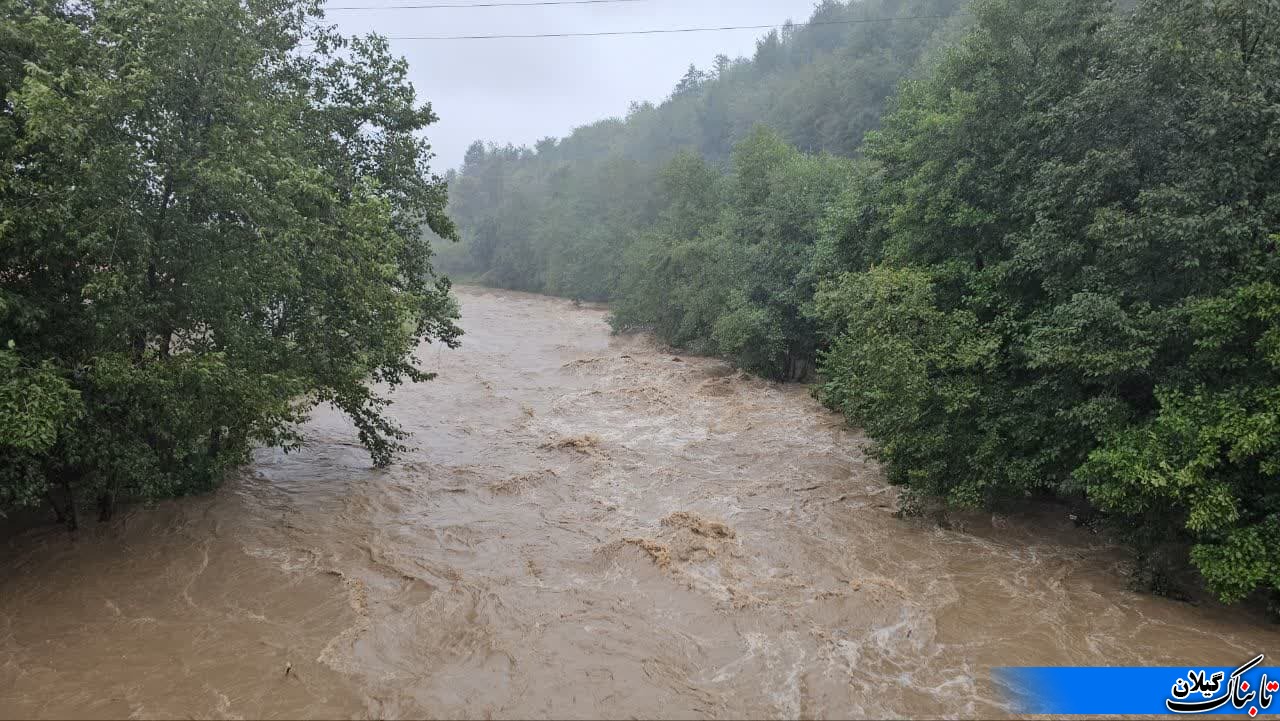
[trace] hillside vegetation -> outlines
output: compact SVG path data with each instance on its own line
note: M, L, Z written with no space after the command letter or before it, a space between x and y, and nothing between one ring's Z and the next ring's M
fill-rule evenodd
M967 508L1044 495L1084 500L1134 543L1154 583L1162 566L1188 556L1211 590L1227 602L1280 591L1280 27L1280 0L1145 0L1119 8L1101 0L976 0L972 3L883 1L819 6L813 20L931 16L907 21L797 27L762 39L752 60L722 61L706 73L692 69L667 101L526 149L475 145L452 183L452 211L465 241L445 257L449 269L506 287L612 302L617 330L648 329L674 345L717 355L772 379L815 377L818 397L871 434L891 480L908 487L907 500L936 497Z

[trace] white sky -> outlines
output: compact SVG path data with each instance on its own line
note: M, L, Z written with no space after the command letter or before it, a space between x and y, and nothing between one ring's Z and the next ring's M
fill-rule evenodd
M606 117L624 114L632 100L659 101L666 97L692 61L705 70L718 52L734 57L753 54L756 38L768 31L745 30L667 35L447 41L393 41L392 48L409 59L411 79L421 99L430 100L441 120L426 133L438 156L431 166L438 172L459 165L467 146L475 140L529 144L545 136L564 137L572 128ZM327 18L347 34L376 31L385 35L466 35L605 31L710 26L780 24L789 19L801 22L809 17L815 0L642 0L611 5L552 6L520 8L332 10ZM329 0L330 7L456 3L467 4L486 0Z

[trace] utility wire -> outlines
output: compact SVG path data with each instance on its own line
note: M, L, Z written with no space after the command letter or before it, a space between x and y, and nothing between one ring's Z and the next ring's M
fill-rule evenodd
M467 35L441 36L386 36L386 40L405 41L436 41L549 38L588 37L670 34L742 30L758 30L785 27L785 24L774 24L707 27L610 31L521 34ZM946 19L956 16L952 15L921 15L880 18L871 18L837 21L820 21L804 23L793 23L789 26L799 29L810 27L892 22L907 20Z
M440 3L424 4L351 6L333 6L325 7L324 11L353 11L419 9L431 10L436 9L461 9L484 8L556 6L565 5L588 5L644 2L648 0L541 0L532 2L491 2L460 4L446 4Z

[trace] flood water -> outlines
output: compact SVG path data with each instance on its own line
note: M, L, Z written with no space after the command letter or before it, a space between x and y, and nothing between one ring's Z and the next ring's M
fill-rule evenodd
M398 391L393 413L412 434L410 453L388 471L372 470L349 425L336 413L318 411L300 453L259 452L253 466L212 496L132 509L110 524L71 535L53 527L21 534L0 546L0 717L254 718L259 717L991 717L1009 713L989 673L1000 665L1237 665L1260 652L1280 652L1280 632L1255 620L1128 591L1129 558L1052 510L1033 517L972 516L950 528L894 518L895 493L866 454L867 440L817 405L804 389L744 377L716 360L675 356L644 337L610 337L603 312L537 296L461 288L466 335L462 349L424 348L419 355L439 380Z

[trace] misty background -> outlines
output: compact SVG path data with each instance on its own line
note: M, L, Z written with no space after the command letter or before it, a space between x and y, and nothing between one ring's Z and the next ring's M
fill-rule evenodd
M392 40L393 50L408 59L411 79L420 99L430 101L441 120L427 131L437 157L431 166L438 172L460 165L466 149L474 140L531 145L542 137L567 135L573 128L602 118L623 115L632 101L659 101L668 96L691 62L706 70L716 55L749 56L766 30L737 30L661 35L428 41ZM779 24L792 20L802 23L811 13L815 0L644 0L612 4L484 8L392 9L387 5L439 4L433 0L335 0L327 4L327 19L346 34L380 33L388 36L524 34L617 31L714 26ZM459 6L483 0L450 0ZM338 8L378 8L365 10L343 10Z

